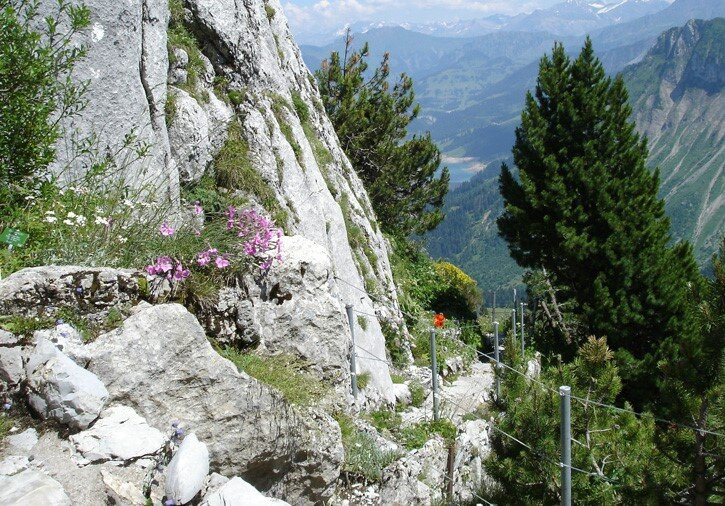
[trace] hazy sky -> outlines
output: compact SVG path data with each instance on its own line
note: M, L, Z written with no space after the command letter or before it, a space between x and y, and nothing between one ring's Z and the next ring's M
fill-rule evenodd
M550 6L563 0L281 0L293 31L298 34L315 33L337 28L356 21L421 22L479 18L495 13L516 14Z

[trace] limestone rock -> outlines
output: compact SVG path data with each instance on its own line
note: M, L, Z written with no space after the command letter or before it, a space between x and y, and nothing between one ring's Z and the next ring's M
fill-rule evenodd
M240 476L265 493L283 497L293 504L310 504L323 501L331 495L342 464L343 452L338 425L327 415L315 412L303 413L291 406L272 390L236 370L235 365L215 353L198 321L185 308L176 304L165 304L142 309L125 321L122 327L99 337L87 346L92 356L87 368L100 377L110 391L109 402L130 406L153 426L164 427L178 419L183 427L190 427L208 445L212 470L225 475Z
M79 33L74 41L87 47L87 55L75 64L73 78L79 82L88 82L88 89L84 97L88 102L82 113L71 118L63 125L69 136L57 145L58 159L54 166L65 179L77 179L84 168L80 162L73 163L75 153L69 138L83 139L96 135L95 148L102 153L122 150L122 156L130 157L131 146L123 150L127 134L135 134L139 143L146 143L149 147L148 155L132 162L124 172L130 185L139 185L153 183L157 186L157 198L161 200L167 197L178 198L178 180L170 155L164 117L168 63L167 37L168 17L168 5L166 1L150 2L139 0L116 2L101 0L89 0L84 3L90 10L90 28ZM52 15L58 10L55 0L42 0L40 16ZM72 170L61 171L70 162Z
M7 476L11 476L19 473L25 470L29 467L29 461L28 457L24 456L12 456L12 455L3 459L0 463L0 475Z
M146 500L140 487L136 484L125 481L113 473L106 469L101 469L101 474L103 482L106 488L106 493L114 502L111 504L127 504L135 506L139 506L146 505Z
M43 329L35 332L33 336L36 341L40 339L45 339L51 342L62 352L78 364L84 363L88 358L81 334L69 324L63 323L49 329Z
M0 329L0 346L14 346L19 344L19 339L13 334L2 329Z
M98 421L90 428L70 436L70 440L74 445L77 451L88 461L95 463L106 461L117 461L126 462L154 454L160 450L165 441L164 435L158 430L150 426L131 408L124 406L114 406L103 411Z
M206 314L206 321L209 327L219 329L218 340L223 343L236 344L260 343L270 354L291 353L314 365L320 375L344 385L349 385L350 354L351 346L348 323L344 308L334 295L333 286L334 271L328 250L301 236L282 237L283 262L274 265L259 282L247 277L244 287L229 287L221 290L216 310Z
M6 437L6 441L10 447L23 452L30 452L38 442L38 434L35 428L30 428L18 434L11 435Z
M0 476L0 504L7 506L71 506L71 502L60 484L53 479L35 470L27 470L11 476Z
M407 405L411 404L412 400L412 395L410 390L407 384L393 384L392 388L397 404L403 404Z
M423 447L410 453L403 458L395 462L383 470L379 493L383 504L394 506L405 506L410 504L429 505L442 498L442 493L448 454L446 445L442 438L437 436L427 441Z
M169 464L167 469L165 490L167 497L175 500L177 504L185 504L192 500L202 489L209 470L209 453L206 445L198 440L195 433L191 433L185 437Z
M176 161L179 172L180 181L186 183L198 181L202 177L213 157L210 139L208 116L195 99L186 92L177 88L171 88L170 93L173 98L174 107L173 120L169 126L169 140L172 153Z
M10 348L0 347L0 381L3 381L12 387L20 383L25 377L22 360L22 355L20 347L16 347Z
M134 270L69 266L43 266L23 269L0 280L0 314L34 316L54 316L57 307L70 306L82 314L100 313L111 307L136 302L140 298L139 281L143 274Z
M172 58L170 62L168 76L168 84L186 84L188 75L187 68L189 60L188 54L183 48L173 48L172 53Z
M35 411L44 418L52 418L74 429L84 429L99 416L109 393L97 376L79 366L56 348L54 344L45 339L39 339L25 366L25 371L27 376L28 402Z
M207 496L201 506L245 506L249 505L260 506L289 506L289 503L277 499L269 498L260 493L251 485L238 477L234 477L216 491Z

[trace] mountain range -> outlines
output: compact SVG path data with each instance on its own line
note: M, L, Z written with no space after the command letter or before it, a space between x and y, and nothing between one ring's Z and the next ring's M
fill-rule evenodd
M625 22L660 11L668 6L673 0L605 0L601 1L581 0L566 0L550 7L516 15L495 14L475 19L460 19L422 23L378 21L357 21L334 30L298 33L297 38L302 43L314 45L326 45L343 36L348 29L354 33L364 34L372 30L389 27L400 27L410 31L438 37L474 37L498 31L546 31L560 35L581 35L602 27Z
M465 181L477 171L508 155L526 91L535 85L539 57L551 50L554 41L561 41L571 53L577 53L585 36L537 30L532 25L525 31L514 32L501 30L474 37L437 37L395 26L376 27L354 35L354 46L358 47L365 42L370 43L370 63L379 62L385 52L390 52L393 74L404 72L413 78L417 99L422 107L421 115L412 126L415 132L429 131L447 156L454 183ZM617 73L627 65L639 61L663 31L675 26L681 26L692 18L707 19L725 15L725 0L677 0L671 4L654 0L648 2L620 0L609 12L640 5L650 8L658 5L659 10L631 20L622 16L621 21L591 32L595 47L608 72ZM527 15L529 20L560 17L562 27L568 11L574 10L596 14L589 3L572 1L558 4L568 9L554 7ZM323 47L302 45L303 56L310 69L316 69L330 53L343 47L342 38ZM554 30L558 25L552 21L549 25Z

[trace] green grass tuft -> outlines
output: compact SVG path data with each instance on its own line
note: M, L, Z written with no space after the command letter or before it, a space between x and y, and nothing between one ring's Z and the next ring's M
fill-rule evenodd
M383 469L401 457L401 453L393 451L382 451L377 445L373 437L358 429L354 424L351 418L347 414L338 413L333 416L340 426L345 455L343 470L348 473L361 477L370 482L376 482L380 481Z
M253 167L249 158L249 147L247 141L243 138L241 127L236 120L230 123L227 139L225 143L215 159L216 181L217 185L232 190L239 190L249 195L256 196L278 226L288 232L288 213L282 208L277 199L276 194L271 187Z
M301 370L307 365L299 359L286 355L262 356L252 352L247 353L231 348L226 348L221 350L220 354L234 363L238 369L245 372L252 377L278 390L288 402L302 406L311 406L319 402L321 398L327 395L329 388L314 376Z
M409 450L421 448L434 434L438 434L449 444L454 441L457 433L457 429L450 420L445 419L441 419L437 421L424 421L412 426L406 427L400 430L399 438L404 447Z

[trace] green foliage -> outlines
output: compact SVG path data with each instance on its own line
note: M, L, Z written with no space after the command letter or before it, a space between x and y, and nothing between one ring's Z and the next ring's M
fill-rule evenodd
M476 313L482 302L482 296L475 281L459 268L448 262L440 262L434 264L435 271L439 279L445 280L445 288L441 289L441 293L437 296L437 300L441 302L440 307L440 311L450 317L461 319L472 320L476 318Z
M449 264L436 264L419 245L408 240L394 237L389 237L392 248L391 263L394 278L399 291L398 297L407 320L408 328L415 338L414 356L419 364L429 364L429 330L432 324L433 313L443 312L448 319L447 328L454 329L461 323L469 327L460 333L466 343L478 348L482 337L482 331L476 328L477 318L474 305L478 306L477 289L475 282L459 269ZM470 361L473 357L473 351L464 347L459 339L446 337L439 333L438 346L439 364L443 367L445 357L459 355Z
M350 417L338 412L334 417L340 426L342 437L342 441L345 451L345 458L343 470L348 473L359 476L371 482L378 482L382 475L382 470L401 456L400 452L390 451L383 451L379 449L374 438L368 434L358 429Z
M419 382L415 381L411 381L409 384L409 389L411 393L411 405L415 407L420 407L423 405L425 398L425 390L423 386Z
M55 320L47 317L27 317L20 315L13 315L0 317L0 328L16 335L17 336L28 339L32 337L33 333L38 330L50 328L55 325Z
M669 224L662 201L657 197L659 179L656 171L653 175L645 165L647 154L646 142L637 135L629 118L631 110L627 104L627 92L620 77L609 79L594 54L591 41L587 40L578 58L571 61L560 44L555 45L552 56L542 57L535 94L528 93L513 153L518 170L518 178L504 165L500 178L500 189L505 201L505 213L498 221L500 232L508 242L512 255L521 266L548 270L561 292L561 300L575 300L574 311L582 325L577 344L588 334L608 337L613 348L630 354L636 367L632 370L622 370L630 399L642 401L650 396L654 378L646 366L663 340L695 331L693 304L688 294L687 284L700 284L700 278L689 244L669 245Z
M268 20L270 21L274 18L276 14L276 10L274 8L267 4L265 4L265 12Z
M404 345L404 337L398 328L387 320L380 321L381 330L385 338L386 348L394 365L401 367L407 366L408 358Z
M307 105L302 98L299 92L295 90L292 93L292 100L294 108L296 112L301 123L308 123L310 119L309 109Z
M171 126L176 116L177 108L177 96L172 92L167 93L166 101L164 107L165 117L167 126Z
M9 416L4 413L0 414L0 445L4 442L5 437L9 434L14 425L13 420Z
M363 331L366 331L368 327L368 322L366 318L361 315L357 317L357 320L358 324Z
M693 298L701 301L698 316L700 332L681 335L668 340L661 348L657 364L659 393L656 406L658 416L701 429L717 431L725 422L725 349L723 345L725 333L725 236L720 243L719 254L713 257L713 279L709 280L703 294L692 293ZM671 480L666 485L669 501L702 504L716 503L719 497L718 485L723 469L723 461L719 456L725 455L725 438L702 432L667 426L658 426L658 447L672 459L689 472L678 481Z
M504 414L495 418L495 427L530 446L531 451L496 430L492 435L493 454L485 463L487 472L502 487L484 491L492 501L506 503L506 497L516 497L519 504L559 504L559 462L560 421L558 385L571 385L572 394L588 399L584 401L571 400L572 466L589 471L595 475L572 472L572 494L575 500L595 504L655 504L662 500L658 484L677 475L677 470L654 447L654 422L650 415L639 419L633 414L598 408L592 402L612 404L620 392L622 383L605 340L590 337L580 349L576 358L571 364L561 364L545 369L539 380L551 389L545 389L517 374L507 371L502 374L502 393ZM506 363L511 364L522 373L525 369L517 348L507 346Z
M402 420L401 415L394 411L382 407L381 409L371 412L369 416L370 421L372 424L379 432L393 434L399 430Z
M440 152L429 135L408 137L407 127L419 114L420 106L413 106L415 100L411 79L404 74L390 90L390 66L388 53L369 79L366 79L368 49L367 44L359 51L352 51L352 38L348 33L344 58L334 51L316 75L325 108L335 128L344 150L366 186L376 213L384 230L406 236L413 232L422 233L435 227L444 218L440 211L448 186L449 177L447 168L443 168L440 178L436 176L441 160Z
M242 104L246 99L247 95L245 90L230 90L227 94L229 100L233 105L237 106Z
M423 421L411 426L405 427L400 430L399 438L404 447L409 450L421 448L434 434L440 435L449 445L455 440L457 432L455 425L449 420L445 419L441 419L437 421Z
M278 390L288 402L302 406L311 406L320 401L328 392L329 388L316 377L304 371L306 364L296 358L285 355L262 356L253 352L244 353L231 347L220 350L221 355L234 363L240 371L244 371L252 377Z
M405 377L399 374L395 373L391 373L391 379L394 384L403 384L405 381Z
M48 166L55 156L55 143L59 137L62 120L78 114L84 105L83 96L88 83L75 84L69 74L74 66L86 53L85 46L72 42L73 37L88 26L91 12L83 5L73 5L65 1L59 1L56 10L43 19L38 10L38 3L27 0L5 0L0 5L0 105L0 123L2 130L0 137L0 229L5 225L11 209L22 204L25 197L38 188L49 178Z
M288 214L280 205L273 189L254 168L249 157L249 146L243 135L241 127L237 121L232 121L229 125L226 141L214 160L214 166L216 173L216 185L231 190L239 190L245 193L256 197L278 226L288 231Z
M357 376L357 382L358 388L363 389L365 389L368 385L371 378L371 376L370 372L365 371L367 372L358 373Z

